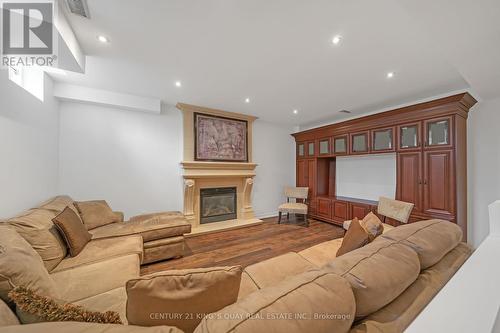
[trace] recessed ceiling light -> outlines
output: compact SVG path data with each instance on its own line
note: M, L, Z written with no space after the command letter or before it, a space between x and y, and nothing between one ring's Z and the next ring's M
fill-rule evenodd
M245 101L245 103L250 103L250 98L246 98Z
M338 35L337 35L333 37L332 42L332 43L336 45L340 43L342 39L342 36Z
M97 38L100 42L105 43L109 43L109 39L106 36L100 35L98 36L97 37Z
M387 74L387 78L393 78L395 74L394 72L388 72Z
M176 81L175 84L176 87L181 87L182 85L180 81Z
M294 114L298 114L298 110L296 109L294 109L293 112Z

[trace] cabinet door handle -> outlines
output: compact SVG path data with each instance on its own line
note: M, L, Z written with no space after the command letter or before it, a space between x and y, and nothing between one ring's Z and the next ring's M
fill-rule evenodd
M422 184L422 180L420 178L418 181L419 186L420 185Z
M427 185L427 180L424 180L424 185Z

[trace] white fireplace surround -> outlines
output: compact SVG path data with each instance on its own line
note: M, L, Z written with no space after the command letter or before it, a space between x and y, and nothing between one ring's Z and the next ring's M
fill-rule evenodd
M255 117L234 113L179 103L176 107L183 112L184 134L184 161L180 162L183 169L184 187L184 200L183 211L186 218L192 225L192 235L247 226L262 223L260 219L255 218L252 203L252 191L257 164L252 163L252 125ZM248 121L248 158L250 162L210 162L194 160L194 112L215 115ZM233 220L222 221L204 224L200 224L200 189L207 188L217 188L220 187L236 187L237 197L237 218Z

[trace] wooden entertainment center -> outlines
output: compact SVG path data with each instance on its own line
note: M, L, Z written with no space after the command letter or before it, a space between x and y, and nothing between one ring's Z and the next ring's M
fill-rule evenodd
M344 221L355 217L362 218L370 211L376 212L378 202L354 198L336 196L336 157L351 155L396 153L396 199L415 204L409 222L435 218L444 219L456 223L462 228L465 240L467 233L467 151L466 126L469 109L477 102L468 92L456 95L312 129L292 134L296 141L296 185L309 187L309 216L320 220L341 225Z

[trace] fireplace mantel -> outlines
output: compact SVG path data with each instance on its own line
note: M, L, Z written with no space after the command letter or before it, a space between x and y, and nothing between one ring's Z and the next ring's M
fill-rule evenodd
M217 162L184 161L180 163L184 171L184 178L205 178L221 176L228 177L253 177L256 175L255 170L258 164L252 163Z
M184 160L179 163L183 169L184 187L184 214L186 218L192 225L192 235L247 226L262 223L262 221L255 218L252 205L252 192L257 164L252 162L252 125L256 117L214 109L179 103L176 107L183 112L184 134ZM194 145L193 116L194 112L209 114L244 120L248 121L248 154L249 162L218 162L198 161L194 160ZM237 219L204 224L200 224L200 188L215 188L218 187L237 187Z

